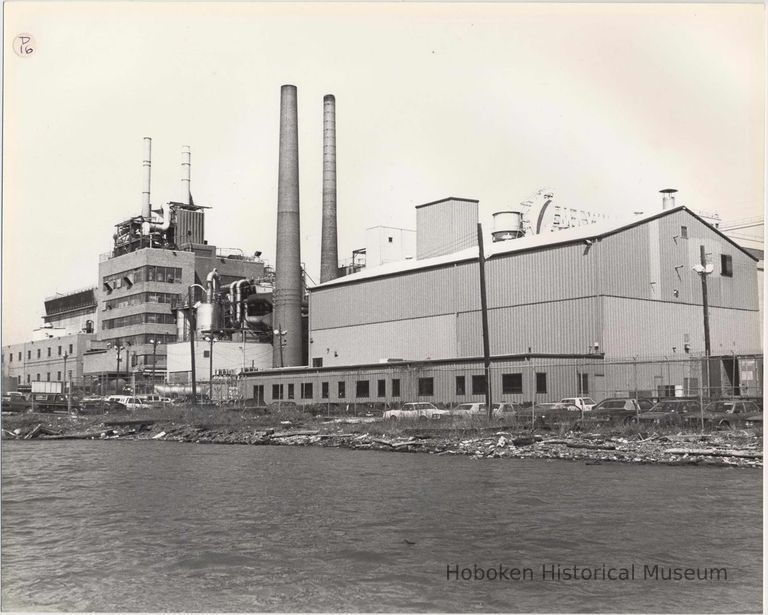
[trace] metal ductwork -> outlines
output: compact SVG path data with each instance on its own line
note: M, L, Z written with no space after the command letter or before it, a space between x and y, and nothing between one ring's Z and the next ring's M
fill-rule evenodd
M302 324L301 313L302 283L300 249L300 231L297 96L296 86L284 85L281 90L278 189L276 254L276 268L274 290L274 325L280 329L273 337L273 366L299 366L302 361Z
M189 205L191 204L191 150L189 146L182 146L182 161L181 166L182 170L181 185L181 191L180 202Z
M151 214L150 194L151 178L151 137L143 137L144 147L143 163L142 202L141 215L143 219L142 230L142 235L148 235L150 230Z
M215 267L206 277L206 303L212 303L217 301L218 297L220 277Z
M674 194L678 191L675 189L664 189L659 191L663 196L662 209L665 210L675 207L675 198Z
M336 146L335 110L335 97L327 94L324 98L323 133L323 174L321 256L320 283L338 278L338 254L337 231Z

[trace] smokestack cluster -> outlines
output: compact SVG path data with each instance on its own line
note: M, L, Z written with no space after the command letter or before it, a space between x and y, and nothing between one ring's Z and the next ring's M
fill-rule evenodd
M320 283L338 278L337 212L336 205L336 140L335 117L335 97L327 94L324 98L323 133L323 177L321 255Z
M281 89L277 225L276 250L276 274L273 294L274 316L273 324L275 328L273 348L273 367L302 365L301 273L299 196L297 89L292 85L284 85Z

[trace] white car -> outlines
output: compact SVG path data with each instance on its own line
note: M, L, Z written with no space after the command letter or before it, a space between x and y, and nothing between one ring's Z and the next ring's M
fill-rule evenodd
M401 409L388 410L383 413L383 418L392 420L403 419L439 419L451 415L450 411L438 409L436 406L428 402L410 402L403 404Z
M170 397L165 397L155 394L148 394L146 395L139 395L138 397L147 404L155 406L163 406L170 403L171 401Z
M452 409L451 413L453 416L468 417L482 415L487 415L487 411L485 403L463 403Z
M579 410L585 411L589 411L596 405L595 401L588 397L576 397L572 398L565 398L561 399L558 403L561 407L573 406Z

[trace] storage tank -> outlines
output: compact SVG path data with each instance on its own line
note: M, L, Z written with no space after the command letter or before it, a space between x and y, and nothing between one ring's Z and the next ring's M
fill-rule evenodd
M498 242L514 239L524 235L522 217L522 213L518 211L507 210L497 212L493 214L493 227L492 236L493 242Z
M197 308L196 319L197 317L197 325L196 329L199 336L211 331L218 331L222 329L221 324L221 310L217 301L213 303L200 303Z

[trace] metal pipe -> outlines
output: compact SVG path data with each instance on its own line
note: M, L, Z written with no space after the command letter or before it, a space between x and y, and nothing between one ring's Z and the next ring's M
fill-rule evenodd
M142 204L141 215L144 220L142 227L142 234L149 235L149 225L151 221L150 187L151 185L151 137L144 137L143 144L144 144L143 169L142 198Z
M322 199L321 260L320 283L338 278L337 208L336 167L336 137L335 114L335 97L327 94L324 98L323 134L323 188Z
M182 169L181 186L181 203L192 205L191 196L191 150L190 146L182 146L182 161L181 165Z
M216 300L216 296L219 290L219 283L220 277L215 267L206 277L206 303L212 303Z
M276 252L276 271L274 289L275 320L287 327L287 337L284 350L280 343L273 346L273 366L277 367L282 352L285 366L299 366L302 360L301 281L299 191L298 142L297 89L292 85L284 85L281 89L277 223Z

